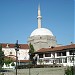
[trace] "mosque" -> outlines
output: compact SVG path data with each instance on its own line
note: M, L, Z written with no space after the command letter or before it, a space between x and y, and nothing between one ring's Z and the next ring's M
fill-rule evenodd
M42 28L41 22L42 18L40 9L40 5L38 8L38 14L37 18L38 22L38 28L33 31L28 39L28 45L30 42L33 46L35 50L38 50L42 48L49 48L57 46L56 38L51 31L46 28Z
M20 46L18 53L18 61L19 65L24 65L24 64L26 65L29 61L29 44L31 43L33 45L35 52L34 51L35 56L37 59L37 65L42 64L46 64L44 65L48 64L46 65L53 64L62 64L64 66L73 66L75 62L75 54L74 56L75 52L75 44L72 44L64 46L58 45L57 42L56 38L50 30L46 28L42 28L42 26L41 22L42 18L40 9L40 5L38 8L38 14L37 18L38 22L38 28L34 30L31 34L28 39L28 44L19 44ZM16 57L16 52L14 48L15 44L3 43L2 44L2 50L4 51L5 57L7 57L12 58L15 63ZM8 67L4 65L4 69L6 67Z

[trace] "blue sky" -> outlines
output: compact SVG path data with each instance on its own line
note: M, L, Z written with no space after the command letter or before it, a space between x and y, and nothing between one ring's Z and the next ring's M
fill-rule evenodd
M43 28L47 28L53 32L54 36L56 36L57 42L59 44L61 44L66 45L71 43L69 42L71 42L75 43L75 41L74 36L75 38L74 30L75 26L74 28L74 7L75 7L74 5L75 1L73 0L0 0L0 43L15 43L17 39L18 41L19 39L19 43L26 44L28 39L28 38L33 30L37 28L37 13L38 5L40 4L41 9L42 21L42 26Z

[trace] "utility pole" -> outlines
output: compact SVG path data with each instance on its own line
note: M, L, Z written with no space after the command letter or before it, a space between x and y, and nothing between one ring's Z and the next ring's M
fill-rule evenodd
M17 75L17 61L18 63L17 51L19 51L19 49L18 40L17 40L15 45L16 57L16 75Z

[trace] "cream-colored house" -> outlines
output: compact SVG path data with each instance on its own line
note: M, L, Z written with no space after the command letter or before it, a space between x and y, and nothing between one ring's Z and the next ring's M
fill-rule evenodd
M20 47L18 53L17 51L17 56L19 65L24 64L26 64L29 60L29 56L28 51L29 53L29 48L28 44L19 44ZM15 47L14 49L15 44L7 44L9 43L5 44L7 43L2 43L2 50L4 53L5 57L10 58L15 62L16 60L16 54ZM10 68L12 67L10 66L9 66ZM4 65L6 68L5 64Z

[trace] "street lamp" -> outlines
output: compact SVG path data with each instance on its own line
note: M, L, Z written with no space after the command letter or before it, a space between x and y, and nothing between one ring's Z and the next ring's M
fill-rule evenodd
M16 75L17 75L17 63L18 59L17 55L17 51L19 51L19 49L18 40L17 40L15 45L16 57Z
M29 75L30 75L30 59L31 53L29 51Z
M73 75L75 75L75 55L74 57L75 53L75 48L73 51Z

